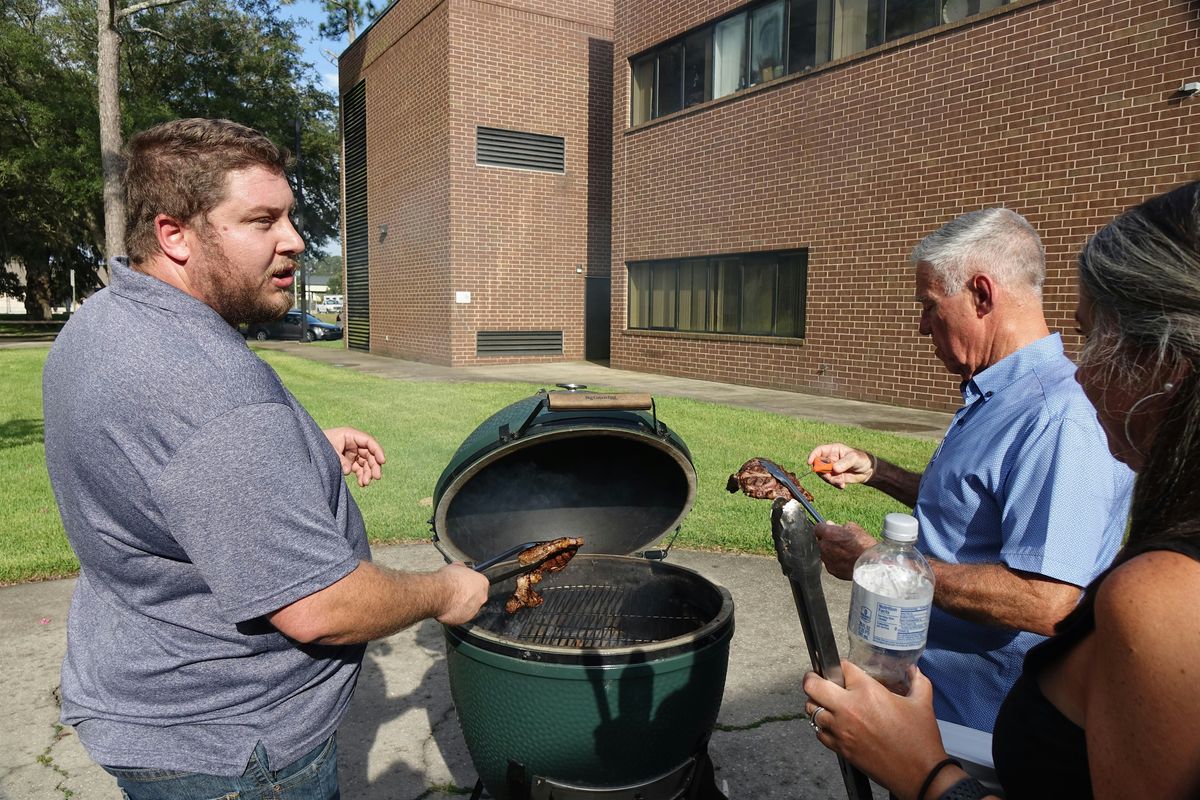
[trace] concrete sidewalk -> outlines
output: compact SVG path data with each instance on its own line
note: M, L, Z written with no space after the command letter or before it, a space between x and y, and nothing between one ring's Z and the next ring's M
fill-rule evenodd
M724 785L731 800L837 800L846 796L834 756L820 745L802 716L804 699L799 682L810 665L788 583L774 558L674 550L669 554L670 563L688 567L730 590L735 602L735 627L723 703L711 747L718 785ZM466 750L451 703L441 625L428 621L369 646L351 709L340 730L339 761L343 797L351 800L450 799L473 787L477 777ZM73 579L0 588L0 673L5 676L4 730L8 732L0 745L0 798L15 800L119 800L121 794L106 773L91 762L70 729L59 728L56 691L65 644L66 619ZM432 570L444 563L432 544L409 544L375 548L376 561L394 568ZM839 646L844 651L850 585L826 576L824 585ZM769 528L769 504L763 503L763 525Z
M818 744L802 714L804 698L799 683L810 665L788 583L774 558L674 550L669 562L690 568L730 590L735 602L735 630L722 708L711 746L718 783L733 800L835 800L846 796L834 756ZM454 798L471 789L477 780L450 701L441 626L431 620L369 646L353 704L341 729L339 765L343 796L349 799ZM2 714L6 735L0 745L0 800L120 800L115 783L89 759L71 731L58 725L57 691L73 579L0 588L0 668L7 697ZM454 381L523 381L551 387L557 383L572 382L751 407L806 418L932 438L940 438L951 415L793 393L616 370L590 362L447 368L325 347L271 342L260 346L391 379ZM410 544L375 548L378 562L401 569L434 570L444 562L431 544ZM825 576L825 588L838 645L844 650L850 585ZM762 525L769 530L769 506L763 503Z

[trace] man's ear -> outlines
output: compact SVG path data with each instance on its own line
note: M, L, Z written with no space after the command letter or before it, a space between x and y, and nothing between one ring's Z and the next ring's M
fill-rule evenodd
M968 281L967 288L971 295L974 304L977 317L981 318L994 311L996 299L995 294L997 286L991 277L984 273L974 274Z
M192 244L189 235L189 229L185 224L170 216L163 214L158 214L154 220L154 225L156 237L159 247L166 256L177 263L185 263L190 259Z

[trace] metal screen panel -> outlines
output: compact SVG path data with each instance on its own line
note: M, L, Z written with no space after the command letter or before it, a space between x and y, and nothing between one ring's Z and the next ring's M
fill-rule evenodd
M477 127L477 164L482 165L563 173L565 169L565 141L563 137L482 127Z
M366 98L365 82L361 81L342 98L344 149L345 191L344 206L346 233L346 279L345 322L348 345L355 349L370 350L370 325L368 200L367 171Z
M520 355L562 355L562 330L555 331L477 331L477 355L483 356Z

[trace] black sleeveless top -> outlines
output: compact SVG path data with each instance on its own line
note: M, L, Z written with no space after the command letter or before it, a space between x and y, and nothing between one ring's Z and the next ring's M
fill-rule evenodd
M1084 730L1069 720L1045 698L1038 684L1039 673L1049 664L1058 660L1095 629L1094 603L1098 587L1111 568L1089 586L1080 605L1055 636L1031 649L1027 654L1022 673L1000 708L993 734L993 759L998 779L1009 800L1093 798ZM1170 550L1200 561L1200 542L1184 541L1151 545L1136 554L1153 550Z

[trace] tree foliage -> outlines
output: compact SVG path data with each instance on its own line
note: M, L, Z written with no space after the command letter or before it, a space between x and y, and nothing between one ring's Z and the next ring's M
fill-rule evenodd
M0 260L24 264L30 280L22 293L34 317L68 297L67 270L76 269L82 295L99 285L96 273L103 242L103 214L95 72L96 44L96 0L7 0L0 4ZM279 17L277 4L263 0L190 0L180 4L143 10L121 20L122 52L120 78L124 137L164 120L192 116L228 118L261 130L278 144L294 150L298 119L300 160L292 178L304 201L300 211L304 235L312 253L338 235L338 139L336 99L322 89L317 71L303 62L294 22Z
M377 13L375 5L369 0L323 0L322 5L328 17L319 25L319 33L322 38L335 40L346 34L348 42L353 42L359 32Z

